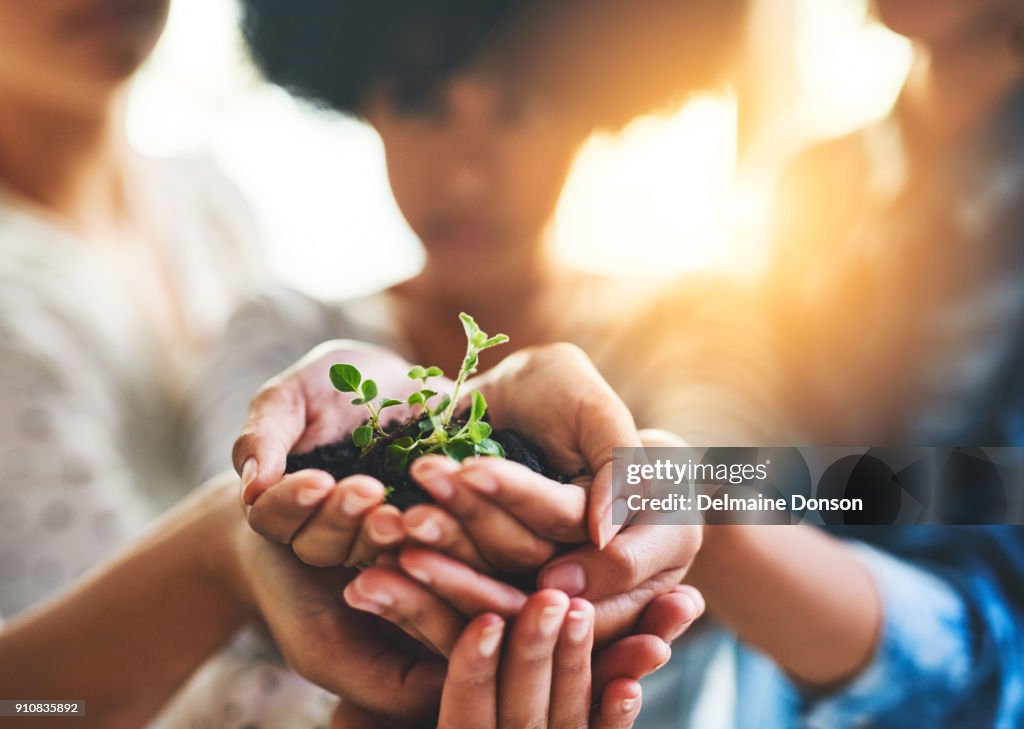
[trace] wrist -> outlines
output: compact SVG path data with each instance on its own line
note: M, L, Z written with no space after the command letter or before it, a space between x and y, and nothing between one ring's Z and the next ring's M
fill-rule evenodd
M195 535L197 571L206 586L217 593L217 597L248 618L255 614L255 601L242 563L242 541L251 532L239 501L237 478L234 474L223 474L207 484L201 497L202 511Z

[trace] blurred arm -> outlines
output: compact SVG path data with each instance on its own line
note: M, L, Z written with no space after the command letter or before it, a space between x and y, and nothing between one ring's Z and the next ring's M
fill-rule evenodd
M227 641L252 614L246 606L245 591L229 559L235 527L243 524L234 484L226 482L201 491L151 530L148 536L104 568L88 576L71 591L6 625L0 633L0 673L6 697L32 699L77 699L86 701L86 716L67 719L68 725L78 727L138 727L151 717L204 660ZM51 717L47 726L62 725Z

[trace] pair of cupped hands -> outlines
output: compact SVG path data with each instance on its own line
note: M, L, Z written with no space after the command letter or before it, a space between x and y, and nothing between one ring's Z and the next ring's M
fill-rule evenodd
M436 501L402 511L384 502L385 486L369 476L353 476L338 482L321 470L285 474L286 455L342 439L364 420L365 412L332 388L326 371L335 362L352 362L397 397L413 390L408 363L385 350L345 341L327 342L260 389L232 454L251 530L240 545L254 600L290 666L305 677L342 698L333 720L335 729L389 726L432 726L456 728L582 727L613 729L632 726L641 706L640 678L660 668L671 656L669 645L703 613L704 601L695 588L680 584L701 543L699 526L614 526L612 522L612 448L643 445L630 413L580 350L567 344L520 350L468 384L486 396L492 426L512 429L532 440L561 474L584 474L568 484L558 484L517 463L487 456L458 463L443 456L426 456L413 463L410 474ZM537 591L527 594L494 577L496 573L537 572ZM411 415L395 407L395 418Z

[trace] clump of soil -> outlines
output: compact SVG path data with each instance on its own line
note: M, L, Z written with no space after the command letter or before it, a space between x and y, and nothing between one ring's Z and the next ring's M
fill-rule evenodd
M433 502L429 494L413 481L407 468L400 473L386 467L385 456L387 445L398 438L418 435L420 418L412 418L403 422L392 423L385 427L387 437L381 439L365 458L360 458L360 451L349 437L302 454L292 454L287 457L286 473L312 468L327 471L337 480L356 474L369 475L392 489L387 501L403 511L416 504ZM511 430L496 430L489 436L503 447L507 459L522 464L552 480L565 483L571 479L551 468L540 450L526 438ZM465 423L466 417L454 418L452 423L458 427Z

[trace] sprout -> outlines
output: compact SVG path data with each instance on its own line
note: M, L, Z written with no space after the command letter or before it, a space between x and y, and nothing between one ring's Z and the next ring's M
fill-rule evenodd
M509 338L502 333L491 337L481 330L471 316L461 312L460 317L467 337L467 349L451 396L440 395L428 386L428 379L444 376L440 367L415 365L408 373L408 378L421 382L421 387L403 400L384 398L377 402L378 388L374 380L364 380L359 370L351 364L335 364L330 369L330 379L334 387L341 392L356 394L351 404L367 406L369 419L352 432L352 441L364 457L388 436L381 423L381 413L388 408L403 404L421 408L417 437L405 436L387 443L385 459L389 469L401 471L413 460L428 453L442 453L458 461L477 455L505 457L501 444L491 438L492 428L484 419L488 407L484 397L477 389L472 392L468 419L458 427L452 423L460 391L467 379L476 372L481 351L506 343Z

